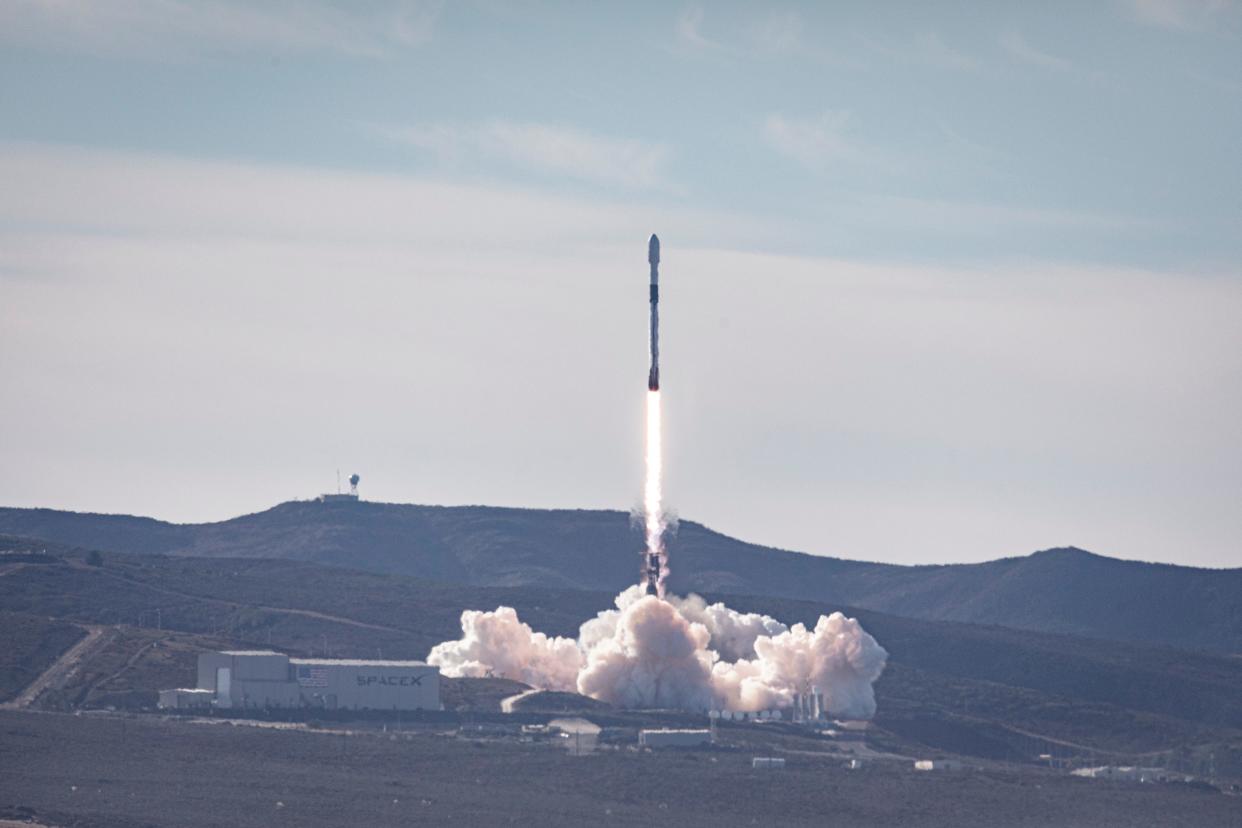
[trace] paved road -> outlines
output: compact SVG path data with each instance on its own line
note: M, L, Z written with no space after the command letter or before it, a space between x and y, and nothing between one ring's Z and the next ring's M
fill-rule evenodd
M514 704L523 698L543 691L534 688L505 698L500 702L501 711L505 713L513 713Z

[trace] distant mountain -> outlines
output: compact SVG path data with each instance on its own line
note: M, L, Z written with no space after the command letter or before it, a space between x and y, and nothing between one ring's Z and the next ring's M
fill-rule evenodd
M968 622L1242 654L1242 569L1214 570L1116 560L1069 547L983 563L908 567L828 558L749 544L715 532L697 523L682 521L670 545L674 559L672 587L678 591L770 596L868 608L909 617ZM642 539L624 512L514 509L476 506L444 507L356 502L298 501L218 523L177 525L146 518L0 507L0 532L101 550L211 557L244 557L295 560L479 586L529 586L616 591L636 581Z

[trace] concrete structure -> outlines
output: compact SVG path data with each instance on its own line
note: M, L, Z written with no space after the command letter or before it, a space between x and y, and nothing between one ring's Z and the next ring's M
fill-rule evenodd
M182 709L205 708L210 707L215 697L214 692L206 689L190 688L160 690L158 704L159 709Z
M748 712L741 711L717 710L713 709L708 712L709 719L727 721L748 721L757 722L780 721L784 718L781 710L777 709Z
M1159 768L1131 766L1102 766L1098 767L1083 768L1072 771L1072 775L1088 778L1144 783L1174 781L1183 781L1188 777L1178 774L1170 774L1167 770Z
M338 483L338 490L336 494L327 493L323 494L318 497L318 501L322 503L335 503L356 502L360 499L358 490L358 486L360 481L360 476L356 473L351 475L348 480L350 487L349 492L345 493L340 492L340 478L338 469L337 477Z
M355 493L326 493L318 496L317 500L322 503L353 503L359 501L359 495Z
M560 732L563 747L575 755L587 755L596 749L602 728L590 721L579 717L553 719L549 724L549 728Z
M650 729L639 731L639 745L653 748L666 747L692 747L712 744L712 735L709 729Z
M824 698L818 687L811 687L807 693L794 693L791 711L791 720L798 723L813 723L820 722L825 719L824 710Z
M783 757L754 757L752 760L752 769L761 770L777 770L784 769L786 761Z
M199 655L197 690L164 691L161 695L161 705L167 692L169 703L200 699L203 693L209 694L215 707L245 709L307 707L364 710L440 710L439 668L414 661L308 659L292 658L276 651L254 651L226 651Z
M963 765L959 760L945 759L933 759L929 760L918 760L914 762L914 769L917 771L959 771L963 769Z

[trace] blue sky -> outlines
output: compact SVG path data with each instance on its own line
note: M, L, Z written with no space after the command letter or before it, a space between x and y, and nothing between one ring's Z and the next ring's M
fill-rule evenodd
M145 513L176 520L217 519L334 484L335 467L362 472L369 496L397 501L629 508L640 486L644 239L654 229L665 239L669 499L685 516L756 541L832 555L902 561L976 560L1069 542L1119 556L1230 566L1242 564L1242 339L1235 320L1242 309L1242 8L1225 0L1161 0L1044 4L282 3L9 0L0 7L0 289L0 379L21 403L0 414L3 453L27 473L0 484L0 502Z
M604 191L663 204L700 204L789 222L790 242L809 252L910 257L1047 256L1050 229L1062 258L1210 266L1237 260L1240 169L1232 157L1242 117L1238 9L1223 3L990 4L985 14L974 4L822 4L756 9L750 4L674 7L663 4L239 4L216 2L8 3L3 71L4 133L9 140L58 142L275 163L496 178L559 190ZM557 139L573 145L578 154L556 152Z

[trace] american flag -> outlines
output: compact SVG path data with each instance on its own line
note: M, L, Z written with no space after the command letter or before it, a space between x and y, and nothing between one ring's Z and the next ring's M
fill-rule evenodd
M297 680L299 684L304 687L327 687L328 683L328 672L326 667L299 665L297 671Z

